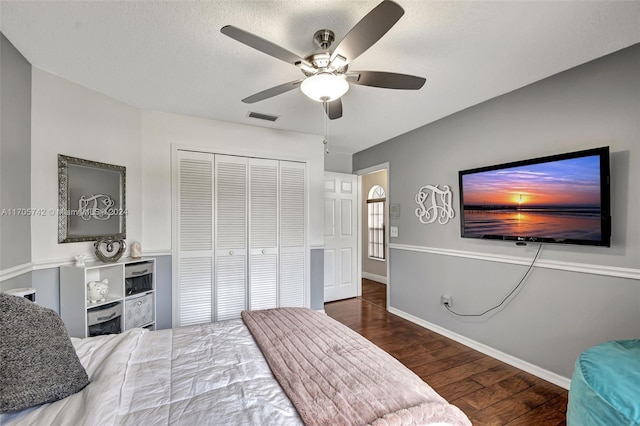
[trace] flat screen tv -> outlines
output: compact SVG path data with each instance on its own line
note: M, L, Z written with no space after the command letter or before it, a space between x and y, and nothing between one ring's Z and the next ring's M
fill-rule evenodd
M465 238L491 239L546 243L610 246L611 223L610 218L610 187L609 146L587 150L461 171L459 173L461 236Z

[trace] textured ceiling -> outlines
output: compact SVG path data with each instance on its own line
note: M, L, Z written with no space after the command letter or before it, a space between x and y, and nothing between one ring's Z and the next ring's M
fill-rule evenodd
M220 33L221 26L232 24L269 40L303 57L316 49L311 39L316 30L326 28L335 31L337 42L379 2L335 0L274 1L1 1L0 6L0 30L34 66L139 108L315 134L323 134L323 113L321 105L308 99L298 89L252 105L243 104L240 99L270 87L303 77L297 68L244 45ZM343 99L344 117L328 122L328 138L332 152L354 153L481 102L633 44L640 42L640 1L433 1L397 0L406 13L383 38L349 65L352 70L377 70L426 76L427 82L420 91L389 90L353 85ZM280 116L276 123L266 122L247 117L250 111Z

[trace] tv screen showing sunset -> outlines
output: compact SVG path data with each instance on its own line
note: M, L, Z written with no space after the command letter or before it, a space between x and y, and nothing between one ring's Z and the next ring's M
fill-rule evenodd
M529 165L470 173L461 175L464 215L463 236L476 237L506 236L513 237L532 237L558 240L573 239L597 241L601 239L600 172L600 156L594 155L585 157L555 161Z

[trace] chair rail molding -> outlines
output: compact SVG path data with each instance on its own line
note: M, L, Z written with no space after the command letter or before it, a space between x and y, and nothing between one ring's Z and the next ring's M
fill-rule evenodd
M34 270L34 266L32 262L26 263L7 268L3 270L0 270L0 282L11 279L30 272Z
M535 262L535 267L542 268L575 272L638 280L640 280L640 269L636 268L630 268L561 261L540 259ZM388 246L392 249L458 257L502 263L522 265L529 265L532 259L522 257L492 254L440 248L399 244L393 243Z
M55 268L65 265L70 265L74 263L74 259L56 259L30 262L14 266L0 271L0 282L8 280L30 272ZM150 257L171 256L172 254L170 249L159 249L155 250L143 250L143 257ZM87 253L86 262L99 260L93 254ZM127 257L131 254L128 250L122 257Z

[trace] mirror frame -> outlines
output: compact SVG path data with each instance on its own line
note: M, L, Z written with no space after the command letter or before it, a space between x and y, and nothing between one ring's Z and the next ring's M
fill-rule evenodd
M58 161L58 243L95 241L107 239L114 240L124 240L126 236L126 167L82 159L59 154ZM89 194L89 200L94 201L93 208L85 208L84 212L89 212L87 221L103 221L105 216L109 218L113 216L119 216L117 229L109 233L92 232L81 234L73 233L71 226L71 217L81 212L80 206L71 207L71 192L74 187L75 182L70 179L69 170L75 167L96 169L94 174L104 171L104 179L113 178L113 172L117 172L119 176L118 189L119 193L115 195L115 200L109 195L101 195ZM114 204L97 210L97 199L100 195ZM98 215L103 218L97 220Z

